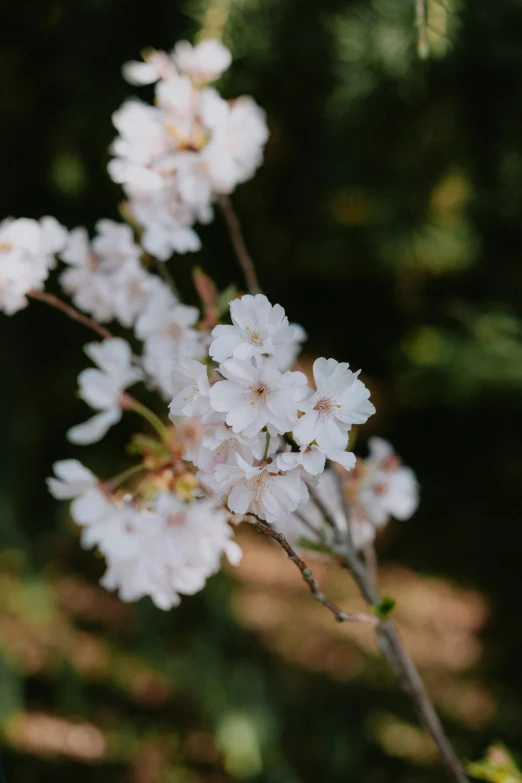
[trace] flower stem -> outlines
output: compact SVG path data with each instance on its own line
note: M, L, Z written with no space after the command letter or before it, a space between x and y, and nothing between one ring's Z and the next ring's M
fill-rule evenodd
M242 232L240 223L229 196L223 195L219 197L218 202L227 225L232 243L246 280L248 290L252 295L262 293L261 288L258 281L254 263L247 248Z
M251 517L247 521L261 533L276 541L286 553L288 557L298 568L311 593L317 602L325 606L334 616L337 622L357 622L375 627L378 625L378 619L372 615L360 612L344 612L323 593L318 582L314 577L312 571L307 564L295 551L284 536L254 514L247 512L246 517Z
M123 409L132 410L143 418L154 428L164 442L167 433L167 429L159 417L154 412L131 395L126 392L122 394L120 402Z
M104 482L105 487L111 491L113 491L135 475L147 469L144 464L140 464L130 467Z
M456 783L470 783L451 744L416 666L408 654L393 621L385 619L376 628L377 640L381 651L402 688L412 699L425 726L429 732L439 752L440 757L448 772ZM341 494L348 524L347 531L343 536L328 510L314 490L310 487L310 497L334 532L334 552L338 557L341 564L351 575L367 603L371 607L379 607L383 601L369 574L367 567L360 558L354 546L350 525L350 511L341 488Z
M263 459L267 459L268 455L271 437L267 429L266 434L266 441Z
M102 326L94 320L83 314L54 295L44 292L33 290L27 294L33 299L41 301L59 310L72 319L82 324L93 331L103 339L110 339L114 336L109 330Z

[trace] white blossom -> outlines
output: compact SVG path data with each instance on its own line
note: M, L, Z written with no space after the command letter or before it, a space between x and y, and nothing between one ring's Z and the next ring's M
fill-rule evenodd
M174 373L177 361L192 359L201 359L205 355L204 334L193 328L200 316L197 308L179 304L170 296L163 293L153 298L136 322L136 334L144 342L143 361L146 371L153 379L166 399L171 399L179 389L174 380Z
M314 444L311 448L303 447L298 451L287 451L278 455L276 459L276 463L280 470L288 471L297 468L303 468L313 479L324 471L326 458L324 453Z
M123 66L123 75L128 82L135 85L151 84L160 80L168 80L181 73L189 77L199 84L213 81L221 76L223 72L229 68L232 60L230 52L220 41L213 39L207 39L194 46L187 41L179 41L170 54L153 50L146 52L144 56L144 62L130 61Z
M89 368L81 372L78 378L80 397L99 413L84 423L69 429L67 436L71 442L79 444L90 444L102 439L110 427L120 420L122 414L121 405L121 395L126 388L142 378L141 372L132 365L132 353L129 345L124 339L114 338L98 343L88 344L85 348L86 354L100 369Z
M300 406L304 413L294 429L294 436L299 444L304 445L315 441L319 447L329 458L342 464L348 469L353 467L353 456L344 451L348 443L348 433L353 424L363 424L375 411L373 404L369 402L369 391L358 378L358 373L350 372L348 363L339 363L335 360L320 358L314 362L313 369L316 392Z
M108 518L113 512L112 504L102 489L95 475L77 460L71 459L56 462L53 466L56 477L47 478L47 482L50 493L56 498L62 500L72 500L70 511L75 522L82 527L82 545L87 548L94 546L100 539Z
M97 484L97 480L94 474L77 460L73 459L69 459L56 462L53 466L56 476L47 479L48 488L52 495L57 499L72 499L86 492Z
M232 61L231 53L219 40L207 39L193 46L187 41L179 41L174 48L173 57L174 62L181 72L189 76L197 82L202 83L213 81L221 76L229 67Z
M107 570L101 582L109 590L117 589L123 601L134 601L148 594L159 608L167 610L180 603L180 594L191 595L202 589L208 577L219 570L224 553L232 564L238 564L242 551L232 539L232 530L223 511L219 511L212 500L201 500L187 505L170 492L159 492L151 510L123 509L115 527L98 546L107 559Z
M209 421L215 414L210 405L210 384L206 366L200 362L190 359L185 359L175 363L173 371L173 385L176 390L175 395L169 406L169 410L171 418L182 416L199 416L202 422Z
M265 113L249 96L242 96L231 103L224 122L216 130L209 144L211 155L207 154L212 182L217 193L231 193L237 185L249 180L263 161L263 151L269 135Z
M254 466L248 464L240 455L236 453L236 464L221 463L215 468L215 488L227 494L227 505L231 511L240 514L252 513L271 524L295 510L308 496L308 491L302 479L300 471L296 470L285 473L280 473L276 464L272 462L266 465Z
M296 423L298 404L309 392L305 375L298 372L281 373L270 359L256 355L253 360L228 359L220 365L220 372L226 379L213 385L210 392L211 405L215 411L226 413L226 422L236 433L241 432L249 437L255 436L265 425L272 434L289 433Z
M53 217L45 217L38 221L26 218L15 219L9 218L0 223L0 308L9 316L27 305L27 294L32 290L41 291L50 271L55 265L55 254L61 250L66 242L67 232Z
M408 467L402 465L393 448L387 441L373 436L369 441L369 457L361 462L360 468L354 478L353 500L354 516L362 521L366 519L379 530L389 522L390 517L400 520L410 519L419 504L419 487L413 471Z
M244 359L263 354L277 356L279 350L284 348L294 340L294 330L289 324L283 308L279 305L271 305L266 296L259 294L254 296L246 295L230 302L230 313L233 325L219 325L215 327L212 333L213 340L209 349L209 354L216 362L221 362L231 357L238 359Z
M191 227L196 218L193 209L180 201L178 187L175 183L167 182L159 189L149 191L130 187L125 190L130 198L129 208L133 217L144 229L141 241L144 249L159 260L164 261L168 260L173 253L183 254L189 252L195 252L201 249L201 242L195 230Z
M97 232L91 244L86 230L80 227L73 230L61 257L70 266L61 274L60 281L65 291L72 296L75 307L90 314L99 322L106 322L115 318L126 327L131 326L147 304L166 285L160 278L147 272L140 262L141 249L134 241L132 230L128 225L116 223L110 220L100 220L96 225Z
M360 550L373 541L377 532L386 526L392 517L401 520L409 519L416 510L419 500L419 487L413 471L401 464L390 443L376 437L369 439L369 457L357 460L357 469L340 477L331 470L326 470L320 477L314 490L334 521L339 535L346 536L347 527L346 508L349 514L351 537L355 548ZM279 522L277 527L289 540L296 542L300 539L307 539L335 547L335 541L321 511L311 498L310 501L299 506L299 516L294 515ZM291 465L286 454L277 457L278 465L284 467L282 458L287 457L286 465Z
M111 147L114 157L109 164L110 178L122 185L128 200L127 207L134 220L143 228L141 242L147 251L161 260L167 260L173 252L182 253L198 250L201 242L192 227L195 222L209 222L213 217L212 203L218 195L232 192L238 184L250 178L261 163L268 132L264 113L251 98L243 97L233 101L225 101L214 88L203 85L217 77L230 64L230 52L217 41L207 40L193 47L187 42L179 42L171 56L161 52L149 52L144 63L128 63L124 70L125 77L135 84L155 82L155 106L150 106L138 100L127 101L112 117L118 134Z
M243 459L251 464L254 459L261 459L264 453L266 440L262 433L252 438L248 438L241 434L233 432L230 428L223 424L208 428L198 449L184 456L204 472L201 477L206 485L213 486L214 480L214 472L217 465L225 463L236 465L236 454L240 455Z
M131 84L138 85L152 84L160 79L166 79L176 73L173 58L164 52L159 52L155 50L151 50L144 55L144 62L134 61L130 61L124 64L122 68L123 77Z
M169 153L171 144L163 124L163 113L158 107L149 105L134 99L126 101L112 116L113 123L120 135L112 142L111 151L116 157L108 164L109 174L115 182L152 190L161 187L163 183L160 173L153 168L154 162Z
M288 342L279 345L276 354L276 360L278 368L282 371L290 370L293 366L302 349L302 344L309 338L304 328L299 323L291 323L290 326L294 331L292 339Z

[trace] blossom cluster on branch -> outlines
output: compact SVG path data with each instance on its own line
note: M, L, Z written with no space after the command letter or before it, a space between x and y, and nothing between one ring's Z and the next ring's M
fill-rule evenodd
M407 519L418 505L418 485L411 470L401 466L390 445L378 438L371 439L368 459L357 459L349 447L351 428L364 424L375 411L368 388L347 363L320 357L313 363L313 382L295 364L307 335L300 325L290 323L283 308L260 293L235 297L225 313L216 306L217 291L210 280L195 282L206 311L182 303L166 276L157 274L171 255L200 247L193 223L212 219L213 202L253 175L261 161L268 134L264 113L250 97L227 101L210 85L231 65L231 53L217 40L194 45L180 41L172 53L148 51L142 63L127 63L123 73L132 84L155 84L155 105L128 100L113 117L119 135L113 144L109 175L122 185L127 200L122 211L128 222L99 219L92 238L82 226L68 231L53 218L7 220L0 224L0 308L9 315L23 308L31 298L44 300L92 328L102 339L84 346L91 365L78 375L79 396L95 413L69 430L67 436L76 446L97 443L128 411L144 417L154 435L137 434L130 446L137 464L108 479L100 479L75 459L60 460L47 484L55 498L71 500L71 516L81 528L82 545L99 548L108 566L101 583L129 602L148 595L163 610L179 604L180 595L196 593L220 567L223 554L235 565L242 553L234 539L234 525L249 517L273 526L297 544L329 544L351 526L355 546L362 549L391 518ZM56 280L74 307L43 290L49 275L61 260L63 265ZM138 383L158 395L157 414L133 395ZM328 508L329 527L316 500ZM118 337L101 324L116 324ZM128 340L120 335L121 329L132 330Z
M155 106L135 99L127 101L112 117L119 134L111 148L114 158L109 165L109 173L114 181L123 185L128 201L128 212L143 229L142 243L145 250L161 260L167 260L174 251L180 253L198 250L201 242L193 228L194 222L208 223L213 217L212 203L219 194L231 194L237 185L249 179L261 163L268 132L264 112L251 98L244 96L227 102L209 83L215 81L231 64L231 53L218 40L206 40L193 47L186 41L179 42L171 53L152 51L145 54L145 62L128 62L123 69L124 77L133 85L155 84Z

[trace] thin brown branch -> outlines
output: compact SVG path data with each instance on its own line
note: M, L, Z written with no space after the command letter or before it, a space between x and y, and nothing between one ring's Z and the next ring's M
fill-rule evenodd
M376 628L377 640L381 651L404 691L410 695L424 724L436 745L443 763L453 779L459 783L469 783L467 776L448 738L418 670L406 650L393 621L387 620L378 624ZM370 607L377 608L382 604L382 599L365 565L360 558L354 546L351 534L349 508L340 486L348 525L348 534L340 533L333 519L315 491L310 488L310 496L334 531L335 540L334 549L343 567L351 574L361 593Z
M223 195L219 197L218 202L226 222L232 243L239 262L242 268L247 285L248 290L252 295L262 293L257 277L254 264L246 245L239 220L229 196Z
M85 315L54 295L48 293L32 290L27 295L31 298L43 302L60 311L70 318L82 324L96 333L102 339L113 339L115 335L93 319ZM152 390L157 388L156 383L146 370L141 359L133 354L133 361L136 367L140 369L144 378Z
M369 541L364 547L363 551L366 568L370 580L373 586L378 590L378 564L376 550L373 541Z
M346 612L342 610L324 594L320 588L318 581L314 577L312 571L306 563L295 551L284 536L280 533L251 513L244 515L250 517L246 521L253 526L261 533L276 541L283 549L286 553L289 559L296 565L315 600L325 606L334 616L338 622L357 622L375 627L378 623L377 618L369 614L358 612Z
M107 329L89 317L83 314L54 295L46 292L32 290L27 295L33 299L41 301L59 310L72 319L82 324L93 331L103 339L110 339L115 336Z

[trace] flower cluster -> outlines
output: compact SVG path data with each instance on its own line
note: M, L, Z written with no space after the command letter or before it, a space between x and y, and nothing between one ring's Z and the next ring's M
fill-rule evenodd
M86 229L79 227L70 232L67 243L61 254L61 258L69 267L60 275L60 282L65 292L71 296L76 307L90 314L99 322L104 323L117 319L124 327L131 327L138 316L152 299L162 295L166 287L161 279L147 271L141 262L142 249L135 241L131 226L104 219L96 224L96 234L91 243Z
M129 344L124 339L116 338L99 343L92 343L85 346L85 353L97 365L99 369L90 368L83 370L79 376L79 396L98 413L86 422L70 429L67 434L70 441L77 444L88 444L96 442L103 438L110 427L121 419L124 389L142 379L142 372L133 365L132 356Z
M208 222L212 219L212 203L218 195L230 194L238 184L250 179L262 161L263 149L268 137L264 112L249 96L227 101L208 83L218 79L231 63L231 54L218 40L206 40L194 47L186 41L179 42L171 54L151 50L145 57L145 62L128 62L123 71L126 79L134 85L155 84L155 106L136 100L127 100L112 118L119 135L112 144L113 159L109 165L109 173L114 181L123 185L132 219L143 228L142 244L145 249L159 259L166 260L175 252L182 253L199 249L200 241L193 228L195 221Z
M307 485L323 472L327 458L350 470L355 464L355 455L347 451L349 431L352 425L365 422L374 411L367 388L347 364L331 359L317 359L313 368L316 391L310 390L305 374L289 370L284 363L294 354L301 337L289 323L281 305L273 306L263 294L245 296L230 303L231 325L215 326L208 354L215 363L209 380L206 366L196 361L176 363L175 375L178 390L170 404L170 414L175 423L179 417L198 417L205 426L200 445L185 455L200 469L199 477L203 484L224 497L230 511L239 514L252 514L271 523L289 515L309 497Z
M50 271L56 265L55 255L64 248L67 237L67 231L52 217L45 217L38 221L26 218L16 219L9 218L0 223L0 309L9 315L27 306L27 295L32 291L41 291Z
M321 476L315 489L321 505L326 508L338 534L342 537L346 534L349 523L351 536L355 547L360 550L373 541L378 531L383 529L392 518L403 521L410 518L416 511L419 501L419 485L411 468L404 466L389 442L373 436L369 441L369 453L366 459L358 459L355 469L348 473L342 470L327 469ZM277 527L290 540L296 542L308 540L315 544L326 543L334 546L334 533L316 504L309 502L300 507L298 516L294 515L278 521Z
M76 460L64 460L53 465L57 477L48 479L49 490L57 499L72 499L71 514L76 523L82 527L82 542L85 548L97 546L106 559L107 569L101 583L109 590L117 589L123 601L134 601L149 595L159 608L167 610L180 603L180 594L191 595L202 589L207 578L219 570L223 553L235 565L241 559L241 549L231 540L232 530L227 523L226 514L218 508L214 500L202 500L195 504L185 503L170 491L159 491L151 503L138 506L132 496L114 497L98 481L93 473Z
M55 498L71 500L71 517L80 527L83 546L98 547L108 563L102 583L129 602L148 595L163 610L178 605L181 595L196 593L219 568L223 555L236 564L242 553L233 539L233 525L250 516L283 530L293 541L306 538L333 545L332 530L325 525L320 506L326 507L339 535L348 535L348 520L357 547L363 547L391 517L407 519L418 503L418 487L412 471L401 466L390 445L377 438L370 439L370 457L358 461L348 447L351 427L365 423L374 412L368 389L348 364L320 357L313 363L313 381L294 366L307 333L297 324L290 324L283 308L262 294L237 296L230 303L230 323L219 323L226 302L203 272L194 275L205 313L181 302L163 263L173 251L183 252L200 246L192 224L211 218L213 201L250 177L260 164L267 133L263 111L248 97L226 102L210 84L230 66L230 52L216 40L194 46L181 41L170 55L150 51L142 63L127 63L123 73L132 84L155 84L155 106L129 100L113 117L120 135L114 143L110 172L115 181L122 183L129 202L123 211L130 223L99 220L92 240L83 226L68 232L53 218L7 220L0 224L0 308L9 315L26 306L28 296L43 299L93 329L102 340L85 346L85 352L94 365L79 373L79 397L96 412L90 419L69 429L67 436L76 446L96 443L130 410L142 416L154 430L153 437L136 435L129 450L140 459L138 464L103 482L77 460L58 461L48 487ZM76 308L41 290L58 259L64 264L57 280ZM159 396L163 418L135 398L129 389L139 382ZM113 336L103 324L112 323L131 331L132 342Z

